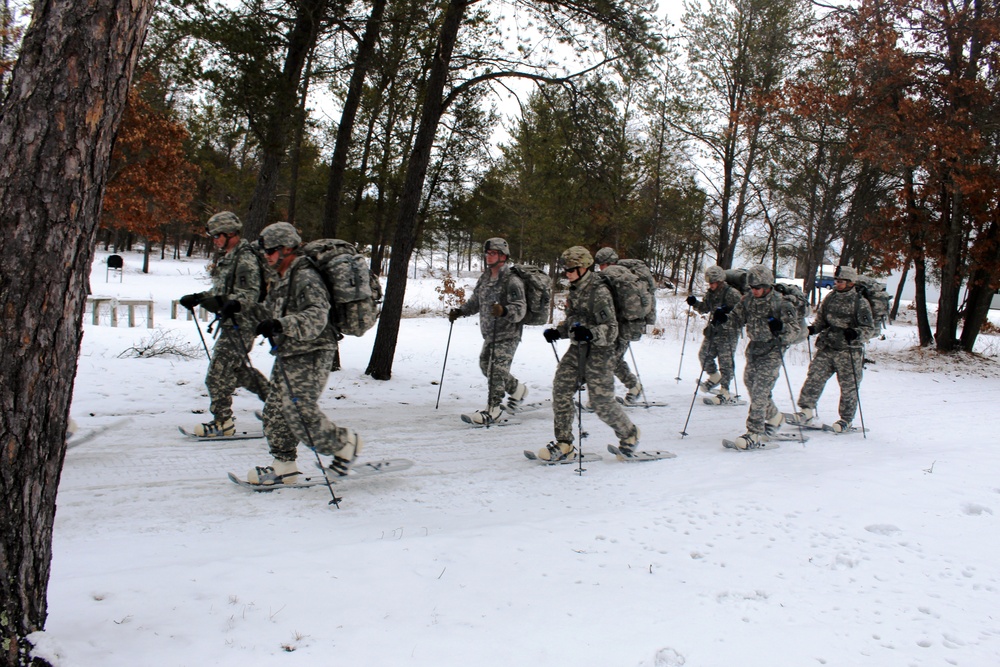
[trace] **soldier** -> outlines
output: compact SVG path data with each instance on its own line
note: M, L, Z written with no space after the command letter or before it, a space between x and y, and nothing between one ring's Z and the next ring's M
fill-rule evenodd
M734 441L738 449L757 449L779 430L784 420L773 400L771 394L782 366L784 350L800 337L802 327L792 305L773 290L774 276L767 267L757 265L748 269L747 280L751 291L740 300L729 315L737 332L746 327L749 343L746 350L747 363L744 374L744 382L750 397L750 406L746 422L747 432Z
M330 295L319 272L298 250L302 240L293 226L285 221L264 227L258 240L269 264L278 275L263 304L241 300L238 306L260 319L255 334L265 336L272 344L272 353L275 357L265 406L262 417L264 432L274 461L269 465L250 469L247 480L254 484L294 484L300 472L296 466L297 446L301 441L320 454L334 456L329 468L344 476L363 447L362 439L350 428L338 427L318 408L318 399L326 385L337 346L337 335L329 320Z
M263 401L267 398L267 380L263 374L249 366L246 356L253 343L252 329L255 325L246 314L222 311L222 305L229 300L241 300L254 303L262 299L266 290L267 274L251 244L241 237L242 223L233 212L223 211L212 216L206 224L207 233L213 240L213 245L221 255L212 270L213 287L210 291L185 295L178 300L182 306L193 311L198 305L220 316L221 323L217 340L214 346L206 378L213 421L195 426L193 433L204 438L235 434L235 427L232 409L232 395L238 387L249 389Z
M607 285L592 272L593 260L589 250L575 245L562 254L563 267L570 284L565 320L555 328L546 329L543 334L549 344L561 338L571 338L571 345L558 364L553 381L554 441L539 451L538 456L544 460L559 460L572 456L575 451L573 442L574 394L586 382L594 410L601 420L613 429L620 443L619 448L625 456L634 453L639 439L639 431L614 397L614 369L618 359L615 347L618 335L613 298Z
M869 302L855 289L857 270L848 266L839 266L836 271L833 290L822 301L813 322L808 328L809 335L818 334L816 345L817 351L811 362L797 403L802 411L795 414L795 423L810 424L815 416L816 405L828 379L835 373L840 387L839 420L832 425L833 431L840 432L853 430L852 422L858 406L858 388L863 375L864 343L878 332Z
M510 252L507 242L501 238L491 238L484 243L484 270L477 282L470 299L459 308L451 309L447 317L451 323L458 318L478 313L481 334L484 340L479 361L480 368L488 383L487 409L461 415L464 422L486 426L498 421L505 409L515 412L528 394L528 387L510 373L513 357L521 341L523 328L522 322L527 312L524 282L511 271L508 261ZM506 406L502 405L505 394L508 396Z
M703 301L699 301L694 295L687 296L687 304L701 313L711 315L710 320L704 331L704 339L698 355L704 372L708 374L700 386L702 391L716 394L710 399L715 405L736 404L736 399L729 393L729 386L734 376L735 366L734 359L740 332L729 318L729 314L742 297L741 292L727 283L725 270L718 266L713 265L706 270L705 275L708 290Z
M619 318L619 335L614 346L617 359L613 374L623 383L627 390L623 400L626 405L636 405L642 394L642 387L638 376L631 371L625 358L630 342L639 340L645 328L645 321L622 322ZM649 287L638 284L639 278L627 268L619 264L619 257L611 247L604 247L597 251L594 258L600 269L601 273L606 275L615 283L619 281L627 281L635 283L639 294L644 293L655 299L655 282L652 293ZM588 402L587 410L592 410L592 403Z

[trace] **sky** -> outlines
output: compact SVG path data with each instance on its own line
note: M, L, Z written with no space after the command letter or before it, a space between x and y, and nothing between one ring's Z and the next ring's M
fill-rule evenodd
M343 370L332 374L320 404L335 421L359 430L367 443L361 459L408 458L412 469L342 484L338 510L324 486L257 494L226 479L270 461L264 440L199 442L177 432L206 420L205 359L193 321L169 319L170 300L207 286L203 259L152 261L150 275L140 274L141 254L128 252L123 282L105 282L104 254L96 258L92 285L95 295L155 299L155 329L86 323L71 412L80 429L66 457L58 498L46 629L34 637L38 652L58 667L226 665L466 666L545 665L667 667L810 665L992 666L1000 663L1000 529L1000 451L994 446L1000 382L998 338L981 336L979 354L944 359L916 348L913 323L897 322L872 344L860 394L867 437L808 432L809 440L749 454L725 450L720 440L743 434L747 407L709 407L695 395L702 320L688 317L682 294L659 293L659 333L632 346L647 396L668 406L628 412L642 430L641 448L671 450L677 458L649 463L620 463L604 450L614 434L592 414L581 414L584 450L604 456L578 473L575 465L545 467L526 460L521 450L538 450L553 437L549 398L555 360L538 327L528 327L512 367L541 407L488 430L469 428L458 415L484 406L486 388L477 363L481 339L474 316L449 325L434 289L441 279L425 274L409 284L392 380L379 383L364 374L375 332L342 342ZM787 410L807 371L809 348L790 349L773 397ZM128 355L156 332L193 357ZM258 399L243 390L234 397L238 426L253 429ZM818 405L821 420L836 420L838 390L832 380ZM251 356L254 365L269 373L270 355L258 345ZM313 454L300 446L299 467L309 471Z

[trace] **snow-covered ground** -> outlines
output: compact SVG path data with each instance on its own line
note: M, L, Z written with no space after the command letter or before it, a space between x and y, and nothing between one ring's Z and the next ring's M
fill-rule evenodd
M150 276L137 272L142 257L129 254L123 283L107 282L101 253L92 276L97 295L155 299L157 329L196 356L139 358L120 354L149 340L150 329L86 325L72 412L82 436L111 424L119 426L68 451L58 500L47 628L37 637L39 652L59 667L250 665L445 666L537 665L687 667L954 665L988 667L1000 664L1000 464L995 407L1000 396L997 338L982 337L983 356L946 360L914 349L913 326L896 323L873 346L861 393L868 438L811 432L808 444L784 443L777 450L743 453L723 449L719 440L743 434L746 408L694 405L684 439L681 434L697 382L701 323L692 318L686 337L682 298L660 294L661 337L646 337L633 348L648 398L670 406L629 412L642 429L644 447L675 451L674 460L623 465L603 451L614 435L594 415L584 414L585 448L605 456L580 475L573 466L542 467L521 456L552 439L551 410L524 413L515 425L470 431L457 415L483 406L486 385L476 365L481 341L475 317L454 324L439 410L435 405L449 331L431 277L410 282L407 310L430 314L403 320L391 382L377 382L364 374L375 332L342 342L343 370L333 374L321 403L334 420L361 431L367 443L363 458L409 458L412 469L342 485L340 510L332 506L325 486L255 494L225 479L270 461L263 439L208 444L187 439L176 428L206 421L205 360L193 321L169 319L169 301L205 286L204 260L152 261ZM538 327L531 327L515 357L514 372L531 386L530 400L548 400L555 360ZM808 353L804 345L787 353L788 380L796 396L807 371ZM256 398L241 390L234 401L240 426L255 427ZM832 379L818 407L825 421L836 420L837 388ZM774 392L783 410L793 407L784 374ZM272 363L263 346L251 358L267 374ZM308 471L313 454L301 447L299 466Z

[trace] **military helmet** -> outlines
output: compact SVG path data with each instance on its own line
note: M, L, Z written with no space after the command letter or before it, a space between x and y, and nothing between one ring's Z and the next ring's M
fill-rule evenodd
M497 237L488 239L484 244L483 251L484 254L490 250L494 250L507 257L510 257L510 250L507 241L502 238Z
M564 269L584 268L588 268L592 266L594 262L593 258L590 252L587 248L580 246L574 246L562 252L561 261Z
M746 283L750 286L773 286L774 282L774 276L770 269L762 265L755 265L748 270Z
M850 266L842 265L843 266L838 266L835 272L835 277L846 280L853 283L857 281L858 275L856 269Z
M227 211L222 211L211 216L205 225L208 235L241 233L243 225L239 218L233 212Z
M598 265L613 264L618 263L619 257L613 248L608 247L604 247L598 250L594 256L594 260Z
M718 282L724 282L726 279L726 271L717 265L714 265L707 268L705 272L705 279L707 283Z
M294 248L301 244L302 240L294 226L287 222L276 222L264 228L261 232L259 239L260 246L265 249L271 249L279 247Z

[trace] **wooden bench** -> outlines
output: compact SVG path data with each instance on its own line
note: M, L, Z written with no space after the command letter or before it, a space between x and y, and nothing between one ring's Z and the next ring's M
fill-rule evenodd
M171 319L177 319L178 308L182 308L186 316L186 320L191 321L193 318L191 310L184 308L180 306L179 300L172 300L170 309L171 315ZM197 308L199 316L202 321L207 321L215 315L212 314L203 308L199 307Z
M124 307L128 308L128 327L135 327L135 308L144 306L146 310L146 326L150 329L154 328L154 302L150 299L119 299L111 297L87 296L87 306L92 314L92 324L100 325L100 314L103 306L108 306L110 323L111 327L117 327L118 307Z

